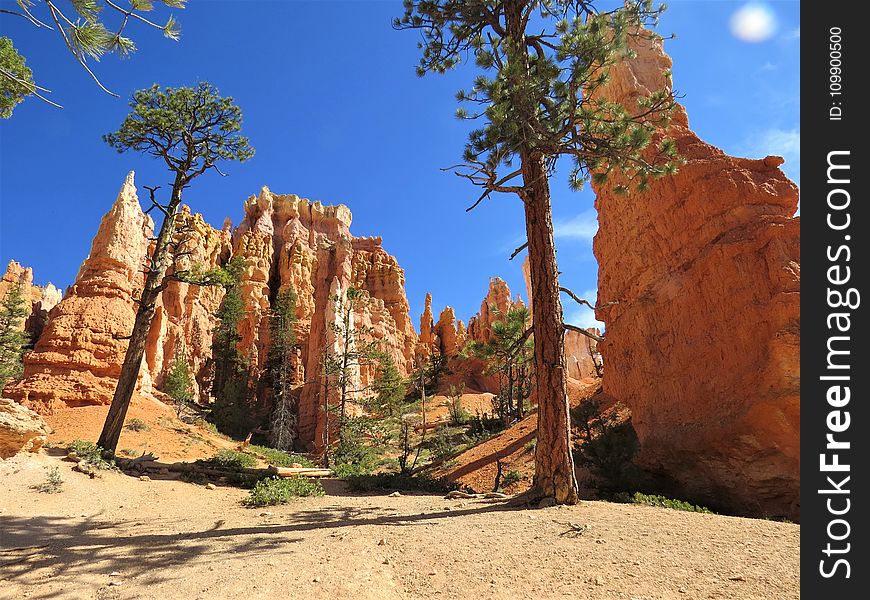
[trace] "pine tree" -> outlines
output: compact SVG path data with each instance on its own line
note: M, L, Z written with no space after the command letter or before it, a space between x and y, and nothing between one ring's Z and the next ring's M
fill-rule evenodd
M26 66L24 58L18 53L9 37L4 36L0 38L0 118L11 118L15 106L24 100L24 98L37 90L33 82L31 69Z
M244 317L245 311L244 303L239 287L240 278L245 268L245 259L240 256L235 256L223 267L228 277L224 296L216 313L217 324L213 332L212 353L214 364L214 376L212 384L212 393L214 397L220 399L225 395L225 388L244 364L244 358L238 348L238 344L241 340L241 336L238 331L238 325Z
M466 351L489 363L489 371L498 375L500 384L500 392L493 400L495 412L507 427L513 419L522 419L525 400L529 398L532 390L533 370L533 341L527 332L531 316L529 310L523 306L514 306L504 314L494 305L489 308L496 320L492 324L492 338L486 343L471 341L466 348Z
M564 328L553 232L549 180L562 156L574 162L569 181L575 189L591 178L603 183L613 171L643 191L649 179L676 171L675 144L667 139L655 149L648 150L653 131L667 121L675 102L669 90L661 90L640 101L638 114L629 114L622 106L596 97L596 91L607 82L609 67L630 55L626 41L633 35L654 35L640 28L655 23L663 7L653 8L651 1L628 1L608 11L600 11L593 0L405 0L405 13L393 22L396 29L415 29L421 37L418 74L444 73L472 55L481 71L470 90L457 92L457 100L476 106L471 113L460 107L457 117L482 120L481 126L470 133L462 160L454 171L483 190L469 211L494 193L517 194L523 202L534 314L533 319L538 426L535 479L532 494L569 504L577 503L577 485L572 461L563 334Z
M176 232L176 216L182 197L182 193L196 178L213 169L220 173L216 163L223 161L247 161L254 153L245 137L237 134L241 127L241 111L229 97L221 97L217 89L207 83L201 83L194 88L161 88L157 85L134 93L130 105L132 109L118 131L104 136L104 140L119 152L134 150L163 160L174 178L168 204L161 204L155 198L157 188L149 188L152 208L157 208L164 217L151 254L147 259L145 283L139 299L137 312L115 393L97 445L114 454L144 354L146 340L155 314L157 300L166 284L166 274L179 248ZM202 282L215 283L211 272Z
M397 417L407 393L407 384L400 374L393 358L389 353L381 353L372 388L375 395L371 403L374 410L379 414L386 417Z
M29 313L27 303L24 297L24 285L17 281L10 286L0 302L0 392L9 380L10 381L20 377L23 371L23 365L22 358L29 341L27 334L21 329L23 322Z
M146 16L154 10L154 2L150 0L129 0L129 7L123 7L115 0L70 0L67 7L56 0L16 0L18 10L2 8L0 13L21 17L38 29L53 30L60 36L71 55L105 93L118 97L106 88L88 64L88 59L99 61L102 56L114 53L124 59L137 50L134 40L124 35L127 26L134 22L146 25L161 31L165 37L177 41L180 36L179 24L171 14L163 25L155 23L152 16ZM33 95L47 103L60 108L60 105L46 98L43 94L51 91L34 84L30 69L24 66L24 60L14 49L8 37L0 38L0 98L3 98L0 117L8 118L16 104L29 95ZM188 0L158 0L169 8L183 9ZM116 17L117 23L109 23L104 17L105 12ZM3 40L9 40L8 46L14 54L8 54ZM13 100L8 106L8 114L6 100Z
M215 315L217 324L213 332L212 355L214 366L214 375L212 383L212 394L215 399L212 409L212 418L220 429L232 434L244 434L249 413L247 404L252 392L251 387L249 362L237 346L242 339L237 328L245 315L245 306L239 285L246 266L245 258L236 255L223 268L225 275L225 294Z
M176 413L179 418L183 415L184 411L193 400L193 379L191 375L190 368L185 349L179 341L170 370L166 377L163 387L163 391L171 397L176 407Z
M272 305L269 322L271 345L266 365L266 375L272 391L274 403L270 426L270 441L273 447L283 450L292 450L297 433L298 407L292 394L292 388L295 383L294 359L296 346L296 338L294 330L297 297L292 289L286 289L277 295Z

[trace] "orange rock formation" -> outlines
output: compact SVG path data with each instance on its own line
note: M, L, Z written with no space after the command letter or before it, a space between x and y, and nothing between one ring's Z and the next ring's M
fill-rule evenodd
M743 514L799 516L799 311L800 299L799 218L794 218L799 190L778 168L783 159L774 156L758 160L731 157L699 139L689 128L685 111L680 105L666 135L674 139L687 162L677 175L652 182L648 192L617 195L609 184L596 187L600 227L593 244L600 268L600 297L619 300L619 304L598 310L596 317L606 323L606 341L601 347L606 367L604 391L629 405L641 444L640 463L672 480L674 492ZM653 90L669 87L670 58L663 52L661 42L646 37L633 40L638 58L611 69L611 82L603 92L606 99L622 103L629 111L640 111L635 100Z

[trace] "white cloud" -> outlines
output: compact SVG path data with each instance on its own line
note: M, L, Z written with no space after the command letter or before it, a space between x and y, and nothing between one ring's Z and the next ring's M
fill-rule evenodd
M730 26L732 34L742 41L754 43L760 42L770 39L776 32L778 26L775 14L766 4L755 2L749 2L737 10L731 17Z
M790 31L786 34L786 39L793 40L798 39L799 41L800 37L800 29L799 27L795 29Z
M774 64L769 61L766 61L758 70L762 72L773 71L777 69L778 69L778 65Z
M598 230L597 212L594 210L588 210L571 219L557 222L554 225L554 236L557 238L591 241Z

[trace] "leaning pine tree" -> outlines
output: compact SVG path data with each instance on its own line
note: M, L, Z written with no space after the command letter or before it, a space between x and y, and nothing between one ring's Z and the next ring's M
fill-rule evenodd
M419 30L422 55L417 74L442 73L459 65L464 57L474 56L479 73L471 89L457 93L457 100L476 106L470 114L461 108L456 116L481 120L481 127L471 131L462 162L453 171L483 189L472 208L495 192L517 194L524 204L533 304L534 355L538 411L538 435L533 496L554 498L557 503L576 504L577 492L571 449L563 338L564 328L553 232L549 178L555 171L558 158L568 157L573 163L569 181L575 189L591 178L603 183L614 170L628 183L642 190L650 178L676 171L674 143L665 140L652 160L649 146L654 129L665 124L675 103L669 90L661 90L644 99L638 115L630 114L619 105L596 98L596 90L607 82L609 67L630 56L628 37L643 34L642 26L654 25L662 10L645 1L627 1L610 11L598 11L593 0L406 0L404 15L394 21L394 28Z
M219 96L217 89L207 83L200 83L196 88L162 88L157 85L134 93L130 105L132 109L118 131L104 136L104 140L119 152L134 150L163 160L174 177L168 203L162 204L155 199L155 189L150 189L152 208L157 208L164 218L145 269L145 282L138 304L137 313L114 396L98 444L106 451L114 454L134 390L159 295L165 287L167 272L173 260L174 235L176 231L176 216L184 190L196 178L212 169L220 173L217 163L221 161L246 161L255 153L245 137L237 134L241 127L242 115L232 98Z

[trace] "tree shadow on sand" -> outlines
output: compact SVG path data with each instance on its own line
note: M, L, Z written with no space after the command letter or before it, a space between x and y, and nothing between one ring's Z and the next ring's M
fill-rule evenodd
M337 533L348 527L375 526L423 526L434 520L488 512L516 509L501 503L476 503L473 507L457 510L442 510L401 515L392 507L355 508L343 507L308 507L292 512L260 513L260 517L272 522L253 525L233 526L222 519L205 528L192 527L190 521L180 520L143 521L139 520L112 521L102 518L100 513L82 518L44 516L28 517L0 516L0 569L3 579L28 584L42 579L35 574L48 568L54 577L110 576L114 571L122 572L124 578L137 578L137 585L153 585L177 577L167 570L177 565L226 561L227 555L278 555L289 551L291 545L304 540L307 531L334 529ZM59 593L39 596L45 598L53 597Z

